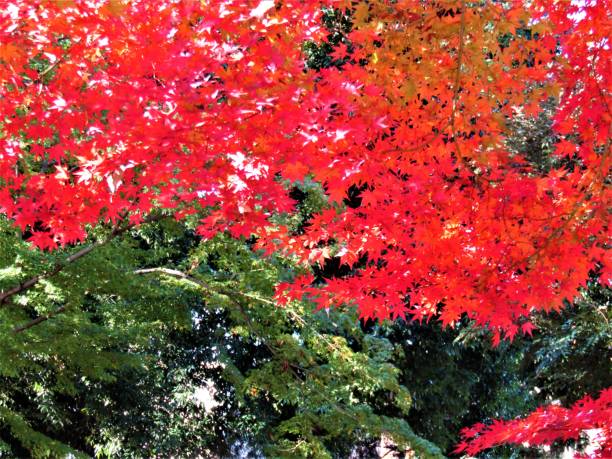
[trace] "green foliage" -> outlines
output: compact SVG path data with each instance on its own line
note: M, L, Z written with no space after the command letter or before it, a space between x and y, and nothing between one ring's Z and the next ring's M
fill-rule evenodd
M542 109L537 117L530 117L520 113L515 116L509 123L512 134L506 141L509 150L515 154L521 156L539 172L544 173L548 172L551 168L555 168L561 166L561 158L555 156L555 145L558 140L552 128L553 123L552 118L556 108L556 101L553 99L542 105Z
M405 421L377 414L376 405L368 402L378 393L385 393L403 413L410 407L410 397L406 389L397 382L398 370L390 364L389 344L378 338L365 336L354 316L335 312L314 314L308 305L299 303L280 308L270 300L276 280L287 276L294 269L279 257L264 260L251 251L244 243L224 237L218 237L195 248L185 261L184 266L198 266L190 275L206 284L180 280L186 287L190 284L205 295L205 301L226 314L225 331L215 344L226 378L233 383L238 406L246 414L253 409L253 416L266 419L260 430L252 432L256 443L271 457L342 457L348 454L355 444L369 438L376 439L385 432L400 444L417 448L432 456L440 455L437 448L414 435ZM240 350L259 356L246 366Z
M502 343L498 348L493 348L486 333L475 329L468 323L463 323L454 329L444 329L437 323L422 324L399 321L395 323L373 327L372 333L381 334L395 344L394 365L402 370L400 380L405 386L411 388L413 404L406 418L417 434L433 442L449 454L454 450L460 429L467 425L487 419L517 416L534 406L528 395L529 387L520 374L524 344L519 341L512 343Z
M79 410L78 395L93 381L113 382L119 369L143 365L143 360L137 352L128 351L146 343L149 337L169 326L186 325L188 311L177 308L175 299L166 292L151 288L140 279L125 276L144 254L126 238L100 247L56 274L40 281L32 288L10 298L0 309L0 326L2 335L0 339L0 421L5 428L0 433L0 438L10 445L12 454L22 454L27 449L34 457L63 457L67 451L78 450L83 439L70 440L74 412ZM74 250L61 251L50 255L32 249L2 220L0 236L1 255L0 288L5 290L35 276L50 272ZM97 238L108 237L100 230L91 235Z
M535 337L530 347L523 371L525 375L529 375L540 392L538 398L542 400L558 399L566 406L570 406L586 394L596 395L603 389L612 385L612 374L609 369L612 358L612 333L610 305L612 297L612 291L592 279L579 298L573 304L568 304L561 312L539 317L537 323L541 330Z
M111 457L167 457L171 455L232 455L239 444L248 444L272 457L345 457L359 444L376 442L384 433L400 446L411 447L425 457L440 457L437 447L416 435L402 417L411 409L411 395L399 382L399 370L391 364L394 346L384 338L364 334L355 315L335 311L314 313L309 304L297 303L280 309L271 299L276 281L292 277L298 270L281 257L261 258L245 243L223 236L201 243L190 230L171 220L163 220L114 239L15 297L1 309L3 330L0 360L2 439L9 454L59 458L69 452ZM52 271L72 250L50 254L31 250L4 221L1 288L6 289L37 274ZM38 316L45 319L14 333L15 324L27 324ZM99 241L110 237L108 232L98 228L91 236ZM387 406L393 406L397 417L386 414ZM198 393L211 405L204 410Z

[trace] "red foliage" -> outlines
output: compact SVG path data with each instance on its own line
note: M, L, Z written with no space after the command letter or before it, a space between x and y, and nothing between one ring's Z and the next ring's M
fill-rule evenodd
M478 424L462 430L463 440L458 446L456 453L464 452L473 455L486 449L503 444L550 445L554 442L572 439L576 440L590 433L592 447L584 454L577 453L576 458L607 458L612 457L612 387L603 391L598 399L593 400L588 396L579 401L570 409L555 405L540 407L535 411L525 418L508 421L494 421L491 425Z
M509 338L532 329L525 321L534 309L559 309L562 297L572 297L596 262L604 265L604 279L609 279L608 230L609 189L604 181L610 166L610 29L608 0L576 7L572 2L524 2L473 4L459 1L446 7L415 0L402 0L390 8L386 1L355 4L336 0L334 6L353 8L354 29L333 56L352 58L340 68L305 71L300 42L324 39L319 1L219 0L208 2L113 1L13 1L0 12L0 110L3 115L0 163L0 208L43 250L84 240L86 225L129 218L135 222L156 207L173 210L178 218L196 213L201 219L199 231L205 238L226 230L237 236L257 235L260 248L293 252L305 263L323 263L336 252L344 264L358 268L352 276L330 279L322 288L293 284L291 298L309 294L323 307L355 303L364 317L438 317L451 326L463 314ZM555 170L542 177L504 148L505 120L517 110L536 113L540 102L551 95L561 96L556 128L562 139L557 154L573 154L580 165L572 170ZM307 175L324 184L333 208L314 217L303 235L292 235L269 220L272 215L292 211L293 203L281 179L298 180ZM360 206L353 208L342 203L352 185L362 189ZM500 34L514 35L506 45L499 44ZM530 24L531 39L520 33Z

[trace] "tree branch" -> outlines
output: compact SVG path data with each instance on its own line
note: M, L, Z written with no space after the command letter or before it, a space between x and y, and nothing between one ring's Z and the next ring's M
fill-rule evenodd
M156 273L160 273L168 275L174 277L186 280L198 285L203 288L212 291L214 291L210 285L203 281L197 278L178 270L160 267L154 268L141 269L133 271L133 273L138 275L143 274Z
M140 274L159 273L186 280L198 285L203 288L212 292L217 292L226 295L237 295L271 305L277 305L274 301L255 295L234 290L230 291L223 291L212 287L204 281L178 270L160 267L140 269L133 272L133 274Z
M121 228L117 227L113 229L110 236L106 239L101 241L97 241L81 249L69 256L62 262L56 264L54 268L47 272L36 275L17 285L5 291L0 292L0 305L5 304L8 299L15 295L23 292L35 286L42 280L55 276L63 270L69 265L81 258L85 256L96 248L106 245L116 237L137 226L137 224L129 224ZM140 224L156 221L163 217L162 215L155 215L144 219Z
M24 324L13 329L12 332L13 334L17 334L22 332L35 326L42 322L43 322L65 311L67 306L61 306L56 310L44 315L38 317Z

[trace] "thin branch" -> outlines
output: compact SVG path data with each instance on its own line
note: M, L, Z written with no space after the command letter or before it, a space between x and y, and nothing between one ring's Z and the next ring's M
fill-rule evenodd
M222 294L226 296L239 308L241 313L253 329L251 319L248 315L241 304L234 298L237 295L247 299L251 299L274 306L278 305L275 302L250 293L245 293L238 290L223 290L218 288L214 288L204 281L179 270L160 267L136 270L132 274L141 274L160 273L185 280L197 285L209 292ZM284 310L298 323L304 327L308 327L313 332L332 349L339 350L338 346L316 330L309 326L305 319L296 312L288 308ZM269 347L268 343L264 342L264 344Z
M97 247L101 246L110 241L112 237L104 241L97 242L85 247L66 258L63 262L59 263L51 270L45 273L36 275L17 285L7 290L0 293L0 305L4 304L10 297L23 292L31 288L37 284L42 280L49 278L57 274L67 267L70 264L86 255Z
M55 62L40 73L39 73L38 77L35 81L42 81L42 77L56 68L65 58L63 55L62 57L58 58Z
M271 300L256 295L235 290L228 291L214 288L204 281L181 271L173 269L160 267L135 270L132 274L142 274L159 273L185 280L197 285L210 292L219 293L228 296L240 309L247 321L251 320L243 309L241 304L231 297L236 295L255 300L265 304L276 306L278 304ZM306 326L306 321L298 313L288 308L287 311L291 317L303 326ZM333 347L333 343L328 342L329 345ZM320 338L324 338L321 334Z
M178 278L183 279L198 285L203 288L210 291L214 291L210 285L204 281L178 270L160 267L154 268L141 269L133 271L133 273L138 275L142 274L159 273Z
M155 273L156 272L178 277L192 282L211 292L220 293L229 297L232 302L238 306L242 314L247 321L251 324L251 319L238 301L231 297L237 295L248 299L252 299L268 305L277 306L276 302L250 293L246 293L238 290L222 290L213 288L205 282L201 280L177 270L162 268L151 268L134 271L135 274ZM337 345L329 340L329 339L310 326L302 316L293 310L288 308L283 309L298 323L303 327L308 327L313 332L332 349L339 350ZM265 343L267 347L269 345Z
M466 16L466 4L465 0L462 0L461 5L461 19L460 26L459 47L457 57L457 65L455 75L453 91L452 108L450 123L452 130L452 134L459 158L461 158L461 154L457 138L455 138L456 133L455 122L457 107L459 100L459 93L461 77L461 70L464 52L465 42Z
M36 285L41 281L52 277L58 274L68 266L88 254L96 248L106 245L116 237L137 226L137 224L129 224L121 228L117 227L112 231L110 236L104 240L97 241L81 249L69 256L63 261L56 264L54 268L44 273L38 274L15 286L5 291L0 292L0 305L5 304L8 299L15 295L28 290ZM142 223L148 223L161 219L162 215L158 215L146 218Z
M133 274L140 274L159 273L186 280L198 285L207 290L224 294L225 295L237 295L271 305L277 305L274 301L252 294L238 291L223 291L212 287L204 281L200 279L178 270L160 267L140 269L133 272Z
M42 315L24 324L13 329L12 332L13 334L17 334L25 331L53 317L65 311L67 306L61 306L56 310L44 315Z
M268 303L276 304L268 300L240 292L237 291L225 292L219 289L212 288L209 284L202 280L181 271L173 269L160 267L152 268L141 269L133 271L133 274L144 274L159 273L185 280L198 286L210 293L219 293L225 295L238 307L241 314L248 324L254 334L253 325L251 319L244 309L241 303L231 296L236 294ZM276 355L277 351L264 339L263 343L272 354Z

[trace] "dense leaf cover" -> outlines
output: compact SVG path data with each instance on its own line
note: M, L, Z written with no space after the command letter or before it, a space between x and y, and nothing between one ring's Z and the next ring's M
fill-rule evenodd
M595 261L603 262L609 195L603 185L609 163L609 115L605 93L610 85L607 2L582 8L579 22L567 18L580 9L569 2L532 2L530 11L520 3L459 4L450 8L407 1L390 8L382 2L355 6L353 29L336 53L346 53L344 66L305 72L298 42L323 39L319 2L252 3L233 1L200 5L194 2L14 3L2 15L2 74L3 152L1 166L3 209L39 248L51 248L83 240L85 226L102 220L115 222L127 214L136 223L155 206L177 210L177 216L202 211L201 233L208 236L227 228L235 236L257 234L261 247L291 251L312 264L336 256L349 267L366 258L355 275L331 280L315 293L321 306L355 302L364 317L430 316L441 310L442 321L451 324L464 312L511 337L531 327L518 321L534 308L557 309L563 296L572 296ZM537 112L540 101L552 94L562 95L554 126L561 137L555 154L576 156L580 166L573 171L555 170L542 177L519 165L502 145L505 119L517 111ZM302 235L290 235L270 218L293 207L283 180L302 180L307 175L326 185L331 208L314 216ZM341 205L352 186L359 190L358 205Z
M36 247L51 250L83 242L91 225L111 222L114 234L142 221L156 209L198 220L198 233L207 239L227 230L234 237L254 237L257 249L286 255L315 271L277 285L278 304L309 297L320 308L354 304L362 318L440 318L443 324L455 326L463 315L494 332L494 342L532 331L531 313L561 308L563 298L572 298L594 267L605 283L610 280L609 240L610 94L610 1L586 2L428 2L262 1L162 2L111 0L107 2L8 2L0 14L0 144L0 208ZM545 167L536 167L514 153L506 141L512 117L537 114L552 97L558 99L552 126L556 143L550 149L554 159ZM295 207L291 194L295 183L317 183L325 190L325 204L297 229L288 224ZM328 36L322 18L324 8L351 16L339 36ZM334 66L308 67L306 57L321 47L333 48ZM35 279L3 290L1 302L41 281ZM344 268L327 277L330 262Z
M411 406L411 396L394 361L398 350L384 337L363 333L354 313L312 314L312 305L300 303L279 309L271 299L276 279L292 275L294 267L278 256L262 260L245 242L221 235L204 242L191 231L168 216L155 223L144 224L112 240L0 309L0 457L119 457L123 458L180 457L236 457L242 445L255 451L250 457L348 457L353 448L375 444L383 433L397 444L418 451L422 457L441 457L440 448L415 433L404 418ZM13 284L17 280L67 254L61 249L51 254L31 250L5 219L0 220L0 288Z

